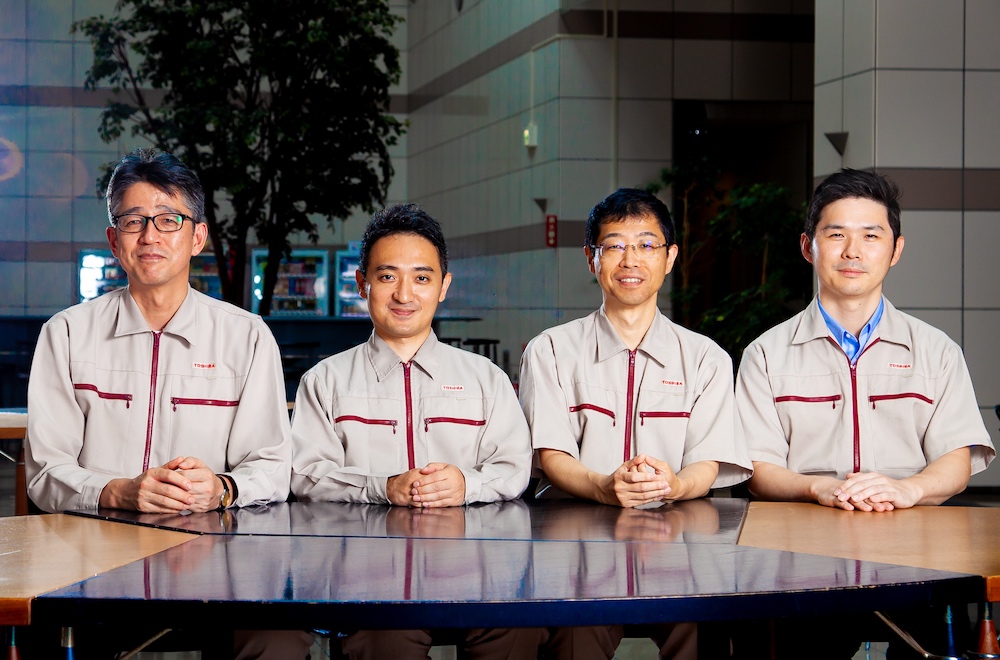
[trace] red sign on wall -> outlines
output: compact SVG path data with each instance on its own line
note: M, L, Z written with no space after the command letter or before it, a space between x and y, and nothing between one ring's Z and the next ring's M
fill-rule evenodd
M545 222L546 240L546 247L557 248L557 215L546 215Z

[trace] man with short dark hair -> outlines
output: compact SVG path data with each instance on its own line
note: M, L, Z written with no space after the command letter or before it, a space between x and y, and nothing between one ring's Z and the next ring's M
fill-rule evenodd
M109 182L107 196L110 225L105 232L112 252L128 276L128 286L58 313L44 325L34 355L29 385L26 461L29 495L38 506L48 511L105 507L153 512L206 511L224 507L285 500L288 492L291 442L278 349L270 330L259 317L195 291L189 286L190 259L202 251L209 233L204 222L204 194L197 175L172 155L138 150L121 160Z
M532 441L543 476L535 497L549 497L558 492L615 506L632 507L697 498L706 495L711 488L735 485L750 476L750 461L734 423L733 370L729 355L710 339L674 324L658 311L657 296L677 256L672 219L664 203L650 193L635 189L619 189L594 207L587 222L585 253L590 272L595 276L603 294L603 307L586 317L544 331L528 344L521 361L520 400L531 429ZM611 658L624 632L621 626L555 629L545 649L559 658ZM664 629L656 640L664 657L693 658L697 650L694 624L680 624Z
M29 497L45 511L115 508L157 513L198 512L285 500L289 491L291 439L279 353L271 332L260 317L197 292L189 286L190 260L204 248L208 233L204 218L205 196L197 175L173 155L138 149L122 159L113 172L107 190L109 247L128 276L128 286L58 313L44 324L35 350L28 388L28 422L25 463ZM236 658L304 658L313 638L303 631L236 631Z
M760 499L808 501L849 510L883 511L942 502L965 489L971 474L984 470L995 456L960 347L939 330L894 308L882 294L884 278L900 258L904 247L896 185L874 172L846 169L829 176L814 192L801 241L802 256L814 266L818 285L816 298L804 311L763 334L745 350L737 381L737 408L755 466L749 490Z
M301 377L292 422L294 447L292 491L300 500L374 503L426 508L445 507L518 498L529 481L531 450L528 430L511 383L505 373L485 357L439 342L431 328L437 305L444 301L451 282L445 244L439 223L413 204L392 206L375 214L363 235L357 283L375 328L369 340L364 344L325 359ZM351 658L425 657L433 641L429 630L359 631L344 638L343 649ZM537 644L536 630L467 630L464 649L473 658L533 658Z

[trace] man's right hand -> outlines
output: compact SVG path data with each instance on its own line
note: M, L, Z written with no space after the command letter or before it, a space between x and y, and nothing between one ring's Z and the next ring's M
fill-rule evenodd
M185 457L177 457L163 466L150 468L133 479L120 478L111 480L102 491L99 503L101 507L132 510L155 513L167 513L187 510L195 501L190 480L176 469L184 462Z
M416 468L387 479L386 488L386 495L391 504L398 506L420 506L419 502L414 500L415 490L413 485L421 476L421 469Z
M671 491L670 481L676 477L669 466L659 461L654 467L645 455L640 454L624 463L609 476L604 488L606 503L630 508L665 499Z

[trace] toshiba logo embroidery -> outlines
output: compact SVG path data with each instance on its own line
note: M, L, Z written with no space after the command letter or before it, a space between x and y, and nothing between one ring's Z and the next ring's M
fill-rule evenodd
M443 391L464 391L464 386L460 385L442 385L441 387Z
M682 386L684 385L683 381L671 380L661 380L662 384L670 386Z
M909 364L889 362L888 367L892 369L911 369L913 365Z
M209 363L201 362L193 362L193 368L198 369L213 369L216 367L215 363L207 362Z

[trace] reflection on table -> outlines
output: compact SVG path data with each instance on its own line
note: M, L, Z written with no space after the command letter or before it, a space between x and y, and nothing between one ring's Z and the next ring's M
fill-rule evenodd
M738 546L736 541L747 504L744 500L701 500L647 510L631 511L582 502L507 503L428 511L389 507L300 502L229 512L166 517L103 511L96 515L144 526L155 525L203 533L195 540L40 597L34 605L36 615L57 625L115 620L124 616L154 617L168 625L194 619L234 625L266 620L269 627L374 628L578 625L727 619L748 616L788 616L913 607L954 600L973 601L981 594L983 580L979 576L859 560ZM95 523L92 517L79 516L80 523Z
M524 540L644 541L735 544L749 503L742 498L705 498L644 509L628 509L599 505L580 500L546 500L529 504L522 500L435 509L425 509L362 504L322 502L295 502L195 514L148 514L110 509L77 513L84 516L202 534L395 537L452 538Z

